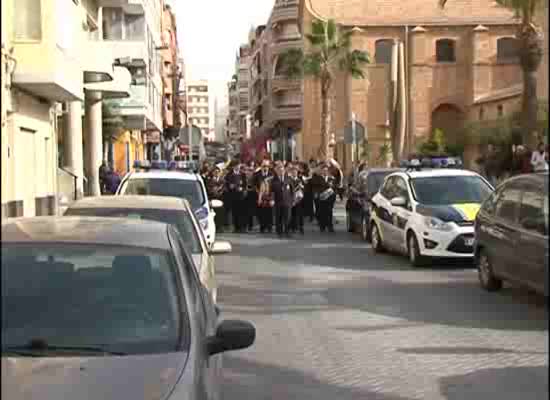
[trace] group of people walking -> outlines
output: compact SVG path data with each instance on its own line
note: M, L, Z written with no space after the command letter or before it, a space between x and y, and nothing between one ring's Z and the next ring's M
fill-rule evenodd
M216 210L216 223L218 231L223 231L230 227L230 218L235 233L255 232L258 225L260 233L272 233L274 225L278 236L290 236L294 233L304 234L304 220L317 221L321 232L334 232L333 219L333 210L338 194L342 195L343 187L342 172L335 162L323 163L313 161L309 163L297 162L292 163L272 162L266 159L258 166L253 162L246 164L234 161L224 168L204 164L200 172L207 186L209 198L222 200L224 204L223 210Z

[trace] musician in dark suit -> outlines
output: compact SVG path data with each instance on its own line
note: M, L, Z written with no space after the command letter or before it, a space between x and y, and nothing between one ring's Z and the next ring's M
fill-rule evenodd
M270 190L269 186L270 184L265 181L270 181L273 176L272 172L270 170L270 164L269 160L262 160L261 169L254 174L254 186L258 194L260 193L262 186L264 187L263 191L266 195L264 197L264 201L260 202L257 208L257 214L260 225L260 232L263 233L272 231L273 221L273 209L270 205L270 200L266 200L269 196L268 193Z
M216 167L213 170L211 175L207 182L207 190L209 199L213 200L214 199L222 201L224 200L224 180L221 176L221 172L220 168ZM216 228L217 232L223 232L225 224L225 206L215 210L215 220Z
M244 192L246 184L245 176L241 174L240 165L234 162L231 165L231 169L225 178L225 190L227 193L226 197L229 202L228 207L232 215L233 226L236 233L240 233L244 230L243 222L244 202L243 202L245 193Z
M299 231L303 236L304 232L304 209L303 211L304 199L305 183L299 171L297 166L294 166L289 169L290 174L289 178L293 195L293 203L291 211L290 231L293 233Z
M320 166L315 166L311 171L311 175L310 184L313 198L314 208L314 216L319 226L321 225L320 214L320 203L319 196L322 190L323 185L323 178L321 174L321 170Z
M333 221L333 210L336 199L336 190L335 179L329 172L329 168L326 164L321 167L321 173L318 187L319 191L319 224L321 232L328 230L328 232L334 232Z
M244 219L243 223L244 225L244 229L251 233L254 229L254 218L257 214L257 209L258 193L255 187L254 171L253 167L248 166L245 170L246 185L245 189L244 206L243 204Z
M276 224L276 231L280 238L284 235L290 236L289 228L290 220L290 216L293 200L292 190L289 178L285 174L285 168L282 163L276 165L275 170L276 174L272 180L271 185L273 195Z

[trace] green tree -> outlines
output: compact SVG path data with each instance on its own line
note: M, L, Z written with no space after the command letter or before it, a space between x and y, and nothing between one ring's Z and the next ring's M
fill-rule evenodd
M520 21L517 36L519 44L519 58L523 76L523 93L522 102L521 125L525 139L528 143L531 139L531 135L537 128L537 113L538 109L537 92L537 79L536 72L541 63L543 54L542 41L543 36L541 30L535 23L535 17L537 12L542 12L543 3L549 0L487 0L496 2L499 5L513 10ZM448 0L438 0L441 7L444 7Z
M352 31L343 29L332 20L324 21L316 20L311 23L310 32L305 36L311 48L306 54L300 49L291 49L280 55L280 70L282 74L290 78L300 78L304 76L312 76L319 82L321 91L321 145L319 151L320 159L326 159L329 153L329 137L331 130L331 105L330 90L335 81L335 75L337 71L343 71L358 79L366 79L366 73L364 66L370 62L369 54L364 51L351 49L351 41Z

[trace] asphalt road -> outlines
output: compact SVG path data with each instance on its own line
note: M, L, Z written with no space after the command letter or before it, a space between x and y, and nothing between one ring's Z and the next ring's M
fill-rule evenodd
M377 255L355 235L346 233L341 203L337 215L340 221L335 234L320 234L314 225L309 226L304 237L288 240L256 234L222 236L233 243L234 253L217 259L218 295L224 317L251 320L257 328L257 339L254 346L246 350L227 354L224 359L224 400L258 399L335 400L361 399L384 400L435 399L456 400L539 400L548 398L548 312L543 298L518 288L506 288L497 294L486 293L479 288L475 269L440 265L418 270L411 270L406 259L396 255Z

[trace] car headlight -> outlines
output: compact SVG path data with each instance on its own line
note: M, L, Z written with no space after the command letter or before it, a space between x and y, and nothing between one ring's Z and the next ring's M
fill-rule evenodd
M430 229L446 232L452 231L453 227L452 223L446 222L434 217L424 217L424 224Z

